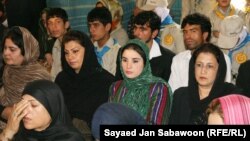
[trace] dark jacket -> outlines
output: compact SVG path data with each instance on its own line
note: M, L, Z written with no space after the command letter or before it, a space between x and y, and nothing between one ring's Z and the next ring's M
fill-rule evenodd
M94 113L97 108L102 104L108 101L109 91L110 86L114 80L114 76L101 67L98 62L96 55L94 51L94 47L88 36L84 34L84 41L82 41L84 44L85 52L82 66L79 73L75 73L75 71L70 67L66 61L64 56L65 56L64 50L62 47L62 63L63 71L58 74L55 81L59 86L62 90L65 99L65 103L68 109L71 116L79 119L84 120L90 125L91 120Z
M245 95L249 97L250 97L250 77L249 73L250 69L250 60L247 61L240 65L238 72L238 75L236 81L236 85L241 88L243 89Z
M195 78L195 61L193 55L192 57L189 64L189 77L188 86L177 89L174 93L174 95L172 109L170 117L170 124L207 124L207 119L206 110L210 102L215 98L234 93L242 93L241 89L239 89L235 86L233 84L224 82L226 73L226 64L224 56L222 52L220 50L219 61L219 65L216 77L214 83L208 96L205 98L201 100L200 99L198 88L198 84Z
M195 103L192 99L191 101L191 93L188 89L188 87L182 87L178 89L177 89L174 94L173 103L170 118L170 123L168 124L206 124L206 115L205 110L206 112L207 107L213 98L212 97L212 96L199 101L197 101L196 106L191 106L195 104ZM226 82L220 87L220 91L217 94L213 96L215 98L223 96L228 94L237 93L242 93L241 89L238 89L237 87L230 83L226 83ZM200 115L199 119L197 119L199 121L191 121L196 119L191 119L196 115Z

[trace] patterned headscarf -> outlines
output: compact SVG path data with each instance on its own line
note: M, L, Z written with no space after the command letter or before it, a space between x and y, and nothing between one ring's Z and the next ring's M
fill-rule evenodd
M228 125L243 124L250 124L250 98L247 97L242 95L232 94L230 95L229 95L218 98L219 102L220 102L223 113L224 120L224 124Z
M37 41L28 30L22 27L15 26L10 29L10 31L20 30L21 31L24 45L24 58L23 62L20 66L10 65L6 64L4 69L3 76L3 86L0 91L0 104L4 106L10 106L15 103L19 101L20 101L22 92L24 88L25 85L29 82L39 79L45 79L49 80L51 79L49 74L46 69L37 62L37 60L39 56L39 46ZM6 37L4 39L8 38L10 37Z
M170 88L166 81L161 78L153 76L151 72L151 68L149 60L149 49L147 45L145 43L138 39L134 39L129 41L128 41L126 46L128 46L130 44L135 44L139 46L143 50L146 55L145 65L144 66L143 70L140 75L133 79L128 78L124 73L124 71L121 65L122 59L121 61L122 57L121 51L119 55L120 63L120 68L122 75L124 79L125 86L127 87L128 91L126 95L125 95L123 99L123 103L124 103L130 107L134 107L135 110L138 111L144 115L146 115L147 111L147 108L144 107L149 107L149 99L147 98L148 96L151 84L160 82L165 84L169 89L169 95L172 95L171 89ZM136 99L141 102L136 102L130 100L132 99ZM171 101L171 97L170 96L168 100ZM169 104L172 102L168 102ZM169 107L171 106L170 104Z

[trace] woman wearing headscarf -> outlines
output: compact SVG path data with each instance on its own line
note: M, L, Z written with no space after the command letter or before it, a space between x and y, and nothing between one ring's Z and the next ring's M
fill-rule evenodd
M235 125L249 125L250 123L250 98L242 95L235 94L231 94L226 96L220 97L215 99L211 102L207 111L208 117L208 124L216 124Z
M226 64L224 56L221 50L216 46L210 43L206 43L197 48L194 52L190 61L189 66L189 79L188 86L180 88L175 91L173 101L173 105L170 117L170 124L207 124L207 117L205 112L210 102L215 98L219 97L236 92L237 93L241 93L241 89L236 88L233 84L224 82L226 73Z
M94 113L97 108L103 103L108 102L108 91L110 86L114 80L114 76L101 67L98 62L96 55L94 51L94 47L89 37L82 32L73 30L66 33L63 38L62 43L62 61L63 71L58 74L55 81L59 86L62 90L65 99L65 103L67 107L72 118L77 119L78 122L80 118L80 123L84 123L81 121L85 121L89 127ZM79 128L82 132L84 130ZM77 124L78 127L81 124Z
M14 106L12 114L11 114L6 127L0 137L1 140L9 140L13 139L19 141L84 141L82 136L75 127L74 128L64 102L64 98L60 89L56 84L50 81L46 80L36 80L29 83L25 86L23 93L22 100ZM20 123L21 119L23 121Z
M5 63L4 70L2 76L2 86L0 90L0 112L3 118L7 119L10 110L12 105L21 100L21 94L23 90L25 85L29 82L39 79L50 79L50 76L46 69L37 62L39 55L39 46L37 41L27 29L22 27L15 26L11 28L6 34L3 39L3 58Z
M140 113L140 115L144 117L148 124L167 124L170 112L171 106L171 90L168 84L162 79L158 77L152 76L151 69L149 61L149 49L145 43L137 39L133 39L128 42L121 50L119 56L120 62L120 68L122 75L124 79L113 83L110 89L110 96L109 101L112 102L121 103L135 110Z

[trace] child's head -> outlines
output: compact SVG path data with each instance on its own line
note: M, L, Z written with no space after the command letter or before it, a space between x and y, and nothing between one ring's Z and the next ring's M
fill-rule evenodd
M208 110L207 108L208 118L208 124L217 124L236 125L241 125L245 124L249 125L250 123L250 98L247 97L242 95L236 94L232 94L225 96L214 99L210 104Z
M50 9L47 15L46 19L47 23L47 27L52 37L58 38L62 38L63 36L67 31L69 27L68 15L67 14L65 10L61 8L54 8Z
M88 22L88 26L91 37L93 41L107 40L109 39L112 26L112 19L110 11L105 7L95 7L95 8L91 10L88 14L87 18Z

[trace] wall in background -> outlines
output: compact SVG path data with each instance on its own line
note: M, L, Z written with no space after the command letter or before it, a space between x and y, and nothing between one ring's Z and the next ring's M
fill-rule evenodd
M83 31L83 32L88 33L87 20L87 15L90 10L94 7L97 0L47 0L47 6L50 7L60 7L66 10L68 14L70 23L72 29ZM133 8L134 6L135 0L119 0L122 4L124 12L123 22L122 23L125 29L126 29L129 18L132 13Z
M83 31L83 32L88 33L87 20L87 15L90 10L94 7L97 0L47 0L47 6L50 7L60 7L66 10L69 16L69 18L70 24L72 29ZM135 0L118 0L121 2L124 12L123 23L122 21L123 26L126 30L127 27L127 24L131 14L132 14L135 3ZM171 9L170 13L175 21L178 23L179 23L181 15L180 11L181 7L181 0L176 0L176 1Z
M181 13L181 9L182 5L181 2L182 4L181 0L176 0L174 4L173 5L170 10L170 14L175 22L179 24L180 24Z
M93 0L47 0L47 6L50 7L60 7L66 10L69 17L70 24L72 29L74 29L82 31L88 33L86 21L86 17L88 12L94 7L95 3Z

